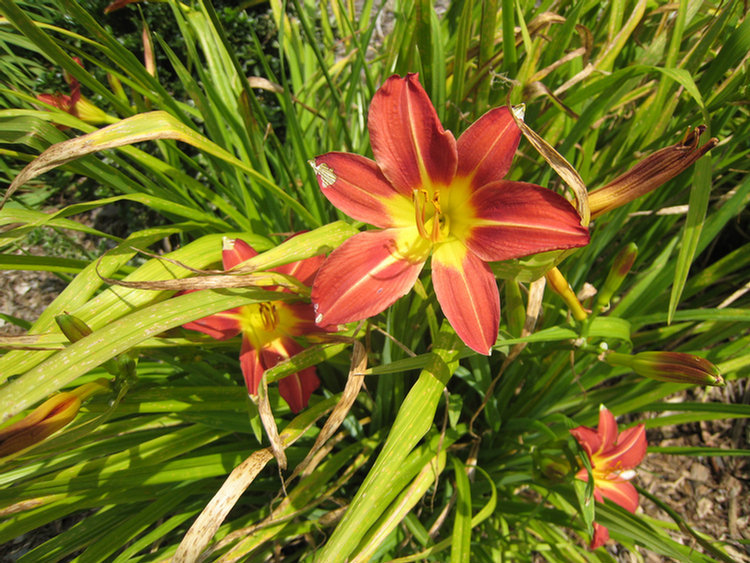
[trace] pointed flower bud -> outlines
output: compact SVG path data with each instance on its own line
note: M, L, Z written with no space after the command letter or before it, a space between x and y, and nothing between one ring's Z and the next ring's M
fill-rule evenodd
M55 317L56 322L63 333L70 342L74 343L89 335L94 331L82 320L68 313L63 313ZM117 375L120 371L116 358L110 358L102 364L108 372L113 375Z
M56 316L55 320L62 332L71 343L74 343L91 334L92 330L84 321L70 314L65 313Z
M546 272L545 276L549 285L565 302L574 318L578 321L583 321L588 317L588 313L584 308L573 291L568 282L559 270L555 266Z
M562 482L571 470L570 464L566 459L558 457L545 457L540 462L540 469L542 474L551 481L556 482Z
M43 403L22 419L0 430L0 457L4 457L27 448L42 441L59 429L65 426L75 418L83 401L93 394L109 391L109 383L105 378L101 378L70 391L58 393Z
M636 259L638 250L636 244L631 242L622 249L620 251L615 258L613 265L605 281L597 295L594 307L595 311L600 312L607 309L613 295L617 292Z
M610 365L628 367L641 376L660 381L701 385L724 386L724 382L717 367L706 359L687 353L651 351L633 355L618 353L609 353L604 359Z
M718 139L712 138L702 146L699 146L699 140L706 127L702 125L688 131L685 137L680 143L658 150L644 159L627 172L601 188L589 193L589 203L592 219L621 206L652 191L684 171L718 143Z

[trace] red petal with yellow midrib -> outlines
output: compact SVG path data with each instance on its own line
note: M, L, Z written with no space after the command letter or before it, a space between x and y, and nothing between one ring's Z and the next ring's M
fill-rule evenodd
M316 171L328 166L328 173L318 172L318 181L324 196L337 208L352 218L383 228L393 225L385 202L397 198L405 198L404 194L397 192L384 176L375 162L362 156L347 153L331 152L315 158ZM410 203L411 191L405 196L409 198L405 203Z
M558 250L585 246L589 241L588 229L580 225L580 217L572 205L561 196L540 186L520 182L502 181L489 184L474 193L469 204L474 214L469 235L465 242L468 248L485 261L498 261L512 259L552 250Z
M472 124L459 138L457 142L458 162L457 176L472 178L471 184L473 191L491 182L501 180L507 175L521 136L521 132L507 107L501 107L489 111Z
M437 298L446 317L457 334L466 345L479 353L488 355L497 338L500 313L499 293L494 276L488 266L459 243L449 243L439 247L433 254L432 263L432 279Z
M600 448L603 452L613 448L618 439L618 427L614 416L606 407L600 406L599 415L599 422L597 432L602 442Z
M365 319L383 311L412 288L422 268L426 255L409 260L399 255L397 248L398 229L388 229L383 231L368 231L360 233L349 239L332 253L320 269L313 285L311 296L317 316L316 321L321 326L345 323Z
M457 162L456 142L451 132L444 129L430 100L420 83L416 74L409 74L404 78L392 75L376 93L370 106L368 121L371 145L375 159L384 175L399 192L409 198L413 189L421 188L426 182L448 186L454 178Z
M622 507L632 513L636 511L638 507L639 499L637 491L633 485L629 482L619 478L613 479L595 479L595 488L601 495Z

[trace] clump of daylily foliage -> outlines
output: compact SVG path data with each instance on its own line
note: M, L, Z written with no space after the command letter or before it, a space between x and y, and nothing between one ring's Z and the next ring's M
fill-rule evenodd
M711 282L743 279L747 244L696 272L696 258L745 207L750 185L736 176L738 128L739 91L747 24L733 8L635 7L628 21L613 6L590 8L531 2L492 4L450 3L444 17L422 2L397 7L393 31L380 36L381 16L336 5L329 10L271 1L285 76L274 76L258 37L251 38L267 76L243 76L210 2L169 3L188 47L181 54L145 25L141 62L98 22L137 2L116 2L95 17L74 1L59 6L92 36L85 39L50 23L54 1L37 8L0 0L9 45L23 45L57 64L70 92L35 92L33 60L13 55L0 120L9 186L0 205L2 267L50 270L65 278L66 287L32 325L3 314L26 331L0 339L0 416L0 545L15 546L29 531L71 516L82 521L24 548L18 562L350 561L612 561L621 548L697 563L732 560L735 538L715 542L638 479L650 455L720 455L720 449L700 446L663 448L651 427L750 415L713 398L748 373L746 292L714 290ZM70 230L110 241L111 250L92 259L27 256L24 241L32 227ZM119 195L49 211L34 200L48 173L60 167ZM123 200L147 207L165 219L120 238L75 220L76 214ZM176 99L160 82L153 49L161 49L190 99ZM257 90L277 99L284 127L266 118ZM680 42L688 18L704 39ZM733 30L726 47L711 46L724 27ZM711 199L712 178L731 189ZM99 84L87 70L98 65L109 83Z

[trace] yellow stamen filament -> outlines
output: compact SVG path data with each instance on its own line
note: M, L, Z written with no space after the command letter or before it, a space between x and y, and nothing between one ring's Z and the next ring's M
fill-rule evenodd
M413 199L415 210L415 215L416 225L419 233L422 238L428 239L429 236L425 228L426 216L426 207L428 195L425 189L419 189L413 191Z
M447 226L447 217L443 213L440 202L440 192L436 189L431 197L426 189L423 188L413 191L413 199L415 210L415 217L417 229L421 237L434 243L438 242L444 238L442 232ZM431 219L432 223L429 233L425 224Z
M436 242L440 240L440 235L441 221L443 216L440 204L440 191L435 191L432 202L435 211L433 216L432 233L431 237L432 242Z
M275 329L279 322L279 316L275 306L273 303L261 303L259 312L262 324L264 329L269 332L275 330Z

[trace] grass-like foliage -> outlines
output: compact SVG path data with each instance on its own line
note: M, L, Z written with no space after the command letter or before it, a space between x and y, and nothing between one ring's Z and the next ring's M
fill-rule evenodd
M0 336L0 545L21 563L256 561L611 562L622 547L641 561L646 550L679 562L734 561L743 538L718 541L691 527L696 517L653 497L662 511L637 509L637 471L650 431L671 425L750 417L749 405L693 400L707 384L745 390L750 372L748 198L748 60L750 25L741 2L486 0L475 2L294 0L238 3L237 13L268 8L276 37L239 22L230 37L210 0L114 3L105 15L74 0L0 0L0 175L7 185L0 214L0 270L54 271L67 285L22 336ZM501 262L475 239L490 211L472 208L472 221L454 213L472 181L461 177L440 191L433 172L449 165L418 146L439 141L428 105L456 139L491 108L510 106L502 126L521 140L503 185L525 195L497 206L534 228L507 238L527 250ZM382 105L385 126L367 128L388 77L417 73L425 94ZM470 336L469 310L493 342L497 323L480 297L476 275L489 276L502 301L497 338L488 356ZM427 261L427 266L382 308L370 276ZM92 240L101 253L72 256L49 243L43 256L26 252L43 232ZM412 232L415 246L368 255L358 241L378 235L375 227ZM575 243L545 246L535 231L551 208L562 209ZM381 140L409 126L417 148L391 169ZM669 447L650 439L651 452L680 456L748 455L747 448ZM124 204L126 230L91 226L87 212ZM127 15L143 26L142 45L122 41L108 21ZM345 258L358 273L368 261L388 268L364 275L356 300L347 295ZM378 201L363 195L352 222L343 184L379 191ZM418 173L399 201L417 213L394 211L399 174ZM168 36L147 14L156 9L171 19ZM59 73L59 89L39 91L50 71ZM489 177L506 164L475 164ZM360 163L374 152L382 171ZM322 311L336 326L314 326ZM462 241L443 239L452 226Z

